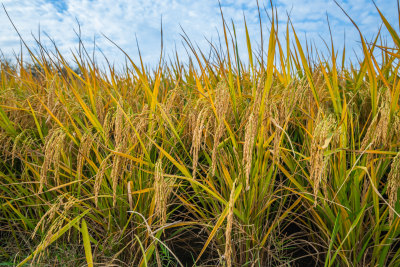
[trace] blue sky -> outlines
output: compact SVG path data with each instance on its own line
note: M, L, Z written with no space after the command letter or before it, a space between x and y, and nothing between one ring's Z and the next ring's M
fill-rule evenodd
M92 50L94 37L98 46L111 61L121 65L125 61L122 53L102 35L107 35L137 61L136 34L143 58L148 65L154 65L157 61L160 51L160 33L161 15L163 20L164 43L165 51L170 52L176 47L180 55L185 58L186 52L182 45L182 27L194 43L198 44L201 49L209 48L207 40L218 40L218 30L221 34L221 19L217 0L188 1L184 0L97 0L1 0L24 39L31 46L34 42L33 34L37 36L40 24L41 37L48 46L50 42L46 40L45 33L54 40L62 52L69 57L70 51L77 49L77 38L74 30L78 28L77 19L81 26L83 40L89 50ZM344 31L346 35L346 51L359 50L359 38L352 24L332 0L276 0L272 2L277 6L280 29L284 29L288 11L298 35L304 40L304 36L314 41L319 49L324 49L321 37L330 40L326 18L326 13L328 14L333 32L334 43L337 49L342 49L344 41ZM243 20L244 12L254 47L260 43L259 25L256 0L221 0L225 19L234 21L239 42L239 51L245 59L246 47ZM379 16L371 0L337 0L351 16L368 39L376 34L381 23ZM7 56L11 56L13 51L19 52L20 46L19 38L2 9L0 15L0 49ZM375 0L378 6L392 24L398 30L397 0ZM262 10L264 33L268 30L268 18ZM261 8L265 7L269 11L269 1L259 0ZM102 56L98 53L100 62Z

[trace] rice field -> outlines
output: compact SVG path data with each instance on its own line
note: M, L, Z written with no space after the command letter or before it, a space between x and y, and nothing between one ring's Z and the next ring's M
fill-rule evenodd
M159 65L147 68L141 58L136 62L127 55L126 68L117 72L111 63L105 69L98 66L81 43L72 64L57 50L53 53L39 43L36 51L28 46L28 55L15 57L15 62L1 61L0 82L0 265L37 266L400 266L400 116L399 33L377 9L391 42L385 42L380 33L370 42L359 32L362 56L355 62L348 62L349 52L335 50L332 40L326 40L330 53L311 55L311 48L300 42L290 21L278 28L285 33L285 38L278 38L277 20L273 12L263 48L256 49L245 25L247 40L236 40L234 27L223 20L222 51L210 44L211 56L197 48L187 36L182 37L191 56L188 62L181 62L179 56L167 62L161 54ZM249 51L244 61L238 56L237 42L245 42Z

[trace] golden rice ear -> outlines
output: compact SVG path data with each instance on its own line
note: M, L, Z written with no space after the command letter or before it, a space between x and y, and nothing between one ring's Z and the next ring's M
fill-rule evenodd
M77 180L80 180L82 173L85 158L88 158L91 150L92 145L95 139L91 132L91 129L87 129L87 131L82 137L79 148L78 152L77 163L77 170L76 170L78 177L77 175Z
M116 146L118 146L122 145L123 140L124 122L124 116L122 108L118 104L117 110L115 116L115 129L114 133L115 137L115 142Z
M115 207L117 198L117 189L120 176L124 175L123 174L123 166L124 158L118 155L114 155L111 173L110 176L112 182L113 200L113 207ZM120 151L120 148L117 148L117 151Z
M47 174L49 169L53 164L54 172L54 179L57 186L60 183L59 178L59 170L60 166L59 162L61 154L64 148L64 142L66 136L64 132L60 127L56 129L52 130L46 138L45 142L44 155L45 153L44 161L42 165L40 176L39 189L39 193L43 192L43 187L46 182L47 184Z
M136 131L128 124L126 123L125 127L126 131L124 133L124 142L126 143L130 142L133 145L137 143L138 143L139 138L136 134L136 132L139 134L139 136L144 133L145 133L147 128L149 124L148 114L149 110L147 104L145 104L142 110L132 121Z
M12 147L13 139L8 136L8 134L0 130L0 153L2 153L4 162L5 161L8 161L10 154L9 156L10 147Z
M155 165L154 182L154 189L155 207L155 211L157 216L160 220L160 224L163 225L166 221L166 211L167 206L166 199L166 189L164 181L162 167L162 162L160 158Z
M235 180L232 186L232 187L228 204L227 224L225 234L225 250L224 257L225 255L226 265L227 267L231 267L232 265L232 255L234 255L233 250L232 238L231 236L234 217L234 203L236 184L236 180Z
M133 182L131 181L130 180L127 184L127 192L128 202L130 210L131 211L133 211L133 205L132 192Z
M362 142L361 149L364 150L369 146L372 150L378 146L382 146L386 147L388 142L387 142L390 137L389 125L390 119L390 94L388 89L385 94L382 98L377 114L372 120L365 136Z
M154 182L154 187L155 209L155 213L157 217L158 217L160 221L160 225L164 225L167 221L167 210L168 200L170 195L172 191L172 188L175 182L175 179L168 178L164 176L162 165L162 161L160 158L155 165Z
M104 136L107 142L110 140L110 137L115 124L115 118L114 114L113 109L110 109L105 116L104 120L103 125Z
M228 88L225 82L221 80L218 84L215 90L216 92L215 102L216 116L215 123L216 127L214 135L213 147L212 154L212 158L211 175L214 176L216 167L217 153L219 142L224 132L224 121L230 105L230 97Z
M369 126L361 144L361 150L365 150L368 146L369 147L373 148L373 146L375 143L377 135L375 135L375 131L378 123L378 115L376 115L372 120Z
M382 146L387 147L389 123L390 119L390 105L391 101L390 90L386 90L385 94L384 95L381 99L380 112L380 118L375 133L377 137L377 143Z
M96 107L97 116L99 120L100 123L104 124L105 120L105 115L106 117L105 110L106 112L105 107L102 96L98 93L96 96L95 109Z
M259 115L264 87L264 80L265 79L261 78L258 83L256 94L253 101L251 108L247 111L251 113L248 115L247 122L245 128L244 142L243 151L243 161L245 182L246 190L250 190L250 177L252 161L254 142L255 144L258 129ZM267 112L262 115L262 120L266 116Z
M392 223L394 218L394 214L393 210L395 208L396 203L398 200L398 190L400 187L400 151L393 160L391 166L391 168L390 172L388 176L388 190L387 188L389 199L389 204L393 209L389 208L389 222Z
M252 160L253 148L255 140L257 129L257 116L252 113L250 116L246 125L245 132L245 141L243 149L243 165L245 169L244 173L245 175L245 180L246 190L250 190L250 176Z
M207 118L208 114L208 110L205 108L201 110L196 121L192 139L191 153L193 158L193 163L192 167L193 169L192 173L193 179L195 179L197 170L198 158L199 152L201 145L203 131L205 131L205 122Z
M321 182L322 182L324 191L327 191L326 185L327 181L326 176L326 170L328 162L328 158L324 157L324 151L328 146L332 138L334 129L336 125L336 121L333 115L330 115L324 118L322 118L321 110L318 114L316 121L316 125L313 132L313 138L310 151L310 179L313 183L314 202L314 206L316 206Z
M52 240L55 235L57 235L60 230L63 226L66 218L68 217L68 213L71 208L75 205L77 201L75 198L71 197L66 203L62 203L62 198L60 198L60 204L59 209L61 209L62 210L58 217L53 221L49 223L51 223L50 227L48 227L48 229L44 238L39 246L47 247L47 246L53 242ZM45 252L43 251L38 254L35 254L34 257L33 262L35 259L37 256L40 260L41 254Z
M63 196L61 196L56 199L56 200L47 211L40 219L35 228L31 236L32 240L36 235L36 234L40 227L43 229L49 222L50 224L57 213L62 203L61 202Z
M25 135L25 131L23 131L17 135L14 140L14 143L12 147L11 154L11 166L14 166L14 161L17 155L17 150L19 146L20 141Z
M171 112L174 107L174 106L179 105L179 102L182 98L184 97L180 94L182 89L178 87L178 88L171 90L167 96L167 97L165 100L163 105L164 107L165 112L168 114ZM174 103L177 102L178 102L178 103Z

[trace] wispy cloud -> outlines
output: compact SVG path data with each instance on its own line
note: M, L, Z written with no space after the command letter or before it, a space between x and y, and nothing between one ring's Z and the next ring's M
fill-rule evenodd
M182 27L191 39L202 48L208 48L207 40L215 40L219 37L217 31L221 32L221 18L217 0L188 1L180 0L158 0L152 1L140 0L100 1L80 0L2 0L4 5L16 26L27 43L32 45L34 40L31 34L38 35L39 24L42 40L46 40L45 34L51 37L63 53L68 55L70 51L76 49L78 40L75 31L78 27L77 20L81 26L83 40L90 50L95 39L97 44L112 62L123 63L123 54L102 35L107 36L135 58L137 54L135 35L137 36L144 61L152 65L156 62L160 52L160 38L161 18L162 16L165 51L172 51L176 45L178 52L184 55L185 51L181 44ZM338 47L342 46L344 33L346 32L346 43L349 48L357 47L359 38L354 28L338 6L331 0L279 0L273 2L277 5L278 16L282 23L286 23L288 12L299 36L306 34L308 38L314 40L318 47L324 48L320 37L327 39L329 35L325 14L329 15L335 43ZM256 1L240 0L222 0L221 3L225 18L230 25L231 18L235 23L240 50L245 54L245 43L243 19L245 13L247 22L252 39L259 43L259 31L257 7ZM380 19L371 0L342 0L338 1L343 7L355 20L367 38L377 33L380 23ZM10 55L13 50L18 51L20 44L18 36L8 21L5 12L1 11L0 16L0 49L6 54ZM396 0L377 0L376 3L391 22L396 25L397 14ZM269 1L260 2L262 13L264 30L268 31L268 19L264 11L264 3L269 11ZM44 42L50 46L49 41Z

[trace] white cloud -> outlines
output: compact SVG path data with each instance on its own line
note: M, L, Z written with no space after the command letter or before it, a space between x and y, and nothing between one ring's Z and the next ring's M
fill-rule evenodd
M205 49L209 47L205 38L216 40L217 36L217 28L222 35L221 20L217 0L188 1L182 0L157 0L153 1L139 0L121 0L117 1L101 0L96 1L82 0L2 0L4 5L19 31L28 44L33 45L32 33L37 35L39 24L42 34L42 40L46 39L43 33L47 33L56 43L62 52L68 55L69 51L77 49L77 38L74 32L77 28L76 19L80 22L83 40L90 51L94 43L92 38L96 37L96 43L105 53L112 62L123 63L123 55L119 50L101 35L104 34L114 41L137 61L135 34L137 35L144 61L154 65L158 58L160 51L160 31L161 15L163 19L164 43L166 51L172 51L176 43L179 52L184 58L186 53L181 44L181 25L193 42ZM285 28L286 12L291 11L291 19L300 38L307 32L307 37L313 39L319 47L323 44L318 36L329 38L325 12L328 12L336 45L339 50L343 42L343 32L346 31L347 45L351 47L357 46L358 35L353 26L332 0L277 0L278 16L283 24L279 26L281 30ZM251 36L255 43L259 41L259 31L257 7L256 0L221 0L225 18L230 26L230 18L235 22L240 51L244 55L246 50L242 11L244 11ZM369 38L376 33L380 24L379 16L370 0L356 0L348 1L340 0L343 7L356 21L365 35ZM8 20L4 11L0 11L0 18L0 49L6 54L10 54L12 50L18 51L20 46L18 37ZM396 0L376 0L377 4L390 21L395 25L397 17ZM264 33L266 35L268 19L262 9ZM265 3L269 7L269 1L260 1L261 9Z

